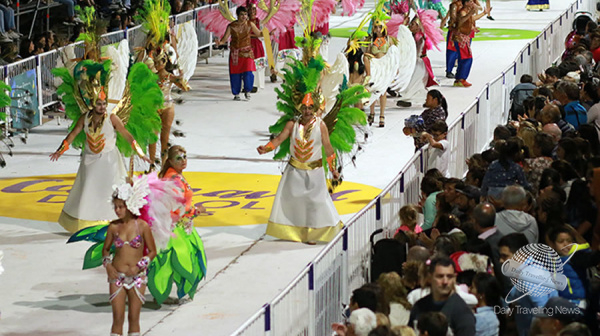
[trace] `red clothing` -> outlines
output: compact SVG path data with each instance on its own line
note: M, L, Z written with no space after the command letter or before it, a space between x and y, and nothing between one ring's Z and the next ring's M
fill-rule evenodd
M593 50L592 49L593 58L596 63L600 61L600 47Z
M283 33L279 36L279 40L278 42L279 46L279 50L292 49L297 49L297 48L295 44L295 39L294 26L290 27Z
M262 42L260 41L259 37L254 36L252 33L251 38L251 45L254 56L254 59L265 57L265 53ZM260 30L260 21L257 19L255 19L254 22L257 28Z

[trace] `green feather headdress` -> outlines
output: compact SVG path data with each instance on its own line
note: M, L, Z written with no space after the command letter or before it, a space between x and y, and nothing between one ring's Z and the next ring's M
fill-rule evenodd
M169 22L170 24L169 15L171 10L169 2L165 0L146 0L143 4L135 18L137 21L142 22L142 27L147 31L148 37L147 41L155 47L161 46L164 41L169 30Z

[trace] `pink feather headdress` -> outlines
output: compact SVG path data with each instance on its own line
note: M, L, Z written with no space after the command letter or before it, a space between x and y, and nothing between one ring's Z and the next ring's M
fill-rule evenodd
M336 0L314 0L312 7L312 22L315 27L321 27L325 24L329 22L329 17L332 11L336 4Z
M351 16L355 14L357 10L361 9L364 6L365 0L341 0L342 8L342 15Z
M229 25L230 21L225 18L221 13L219 9L214 9L213 8L200 11L198 15L198 21L204 24L206 29L211 32L215 34L216 36L221 37L224 35L228 25Z
M419 9L417 12L417 16L421 22L424 32L423 32L426 38L425 41L425 49L430 51L434 47L440 51L438 44L444 40L443 32L440 28L436 21L438 16L438 12L434 10L425 10Z
M387 32L389 36L393 37L397 37L399 28L397 28L401 25L404 25L405 17L404 15L400 14L392 14L390 19L388 20L387 25Z

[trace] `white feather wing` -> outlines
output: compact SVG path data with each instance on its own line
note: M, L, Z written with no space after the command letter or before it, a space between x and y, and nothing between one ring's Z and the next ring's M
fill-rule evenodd
M109 101L114 101L118 102L122 97L127 83L127 76L129 64L129 45L127 40L123 40L119 43L117 48L111 45L106 48L105 56L112 60L111 71L110 77L108 83L109 88L108 93L109 103L107 107L107 111L111 111L116 107L117 103L112 103Z
M410 82L413 73L415 69L417 53L416 44L411 32L405 25L400 25L399 27L397 39L398 39L399 56L399 66L396 78L393 81L390 86L392 90L405 90Z
M329 69L324 75L321 82L322 93L325 99L326 105L325 112L328 113L334 105L336 101L336 97L339 92L339 88L345 78L349 78L349 67L347 59L343 53L339 53L334 64Z
M188 22L178 25L177 40L178 64L183 73L183 77L188 82L194 73L196 67L198 50L198 41L196 31L193 25L195 21L188 21Z
M375 58L370 58L371 77L370 82L373 83L368 89L371 93L369 100L365 105L369 106L379 99L380 96L385 93L397 76L400 64L400 51L397 45L391 45L385 55L379 59Z

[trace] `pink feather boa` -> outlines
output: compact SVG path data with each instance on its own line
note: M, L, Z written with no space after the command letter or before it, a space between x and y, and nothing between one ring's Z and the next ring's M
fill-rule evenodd
M198 17L198 21L204 24L206 29L214 34L218 37L222 37L225 33L226 29L230 22L226 19L225 19L217 7L213 9L206 9L199 12Z
M425 50L432 50L434 46L436 49L440 50L438 44L444 40L443 32L436 21L438 16L438 12L434 10L425 10L419 9L417 14L422 24L424 30L425 38Z
M336 0L315 0L313 4L312 11L312 21L315 27L320 27L328 23L329 23L329 17L334 8L336 4Z
M266 27L273 35L276 39L281 33L285 32L287 27L293 26L296 22L296 13L301 9L301 3L297 0L281 0L279 9L273 17L267 22ZM257 5L258 1L232 0L233 3L238 6L246 6L250 3ZM257 19L262 20L266 17L268 13L257 7ZM224 34L226 26L222 33ZM202 19L202 23L206 23Z
M405 16L401 14L392 14L386 25L387 27L387 32L388 36L397 37L399 29L399 26L404 24L405 18Z
M140 210L140 214L139 218L147 222L153 233L157 248L159 250L166 248L175 224L178 219L173 217L172 212L180 208L185 207L185 199L181 190L174 181L160 179L155 172L150 174L146 175L150 189L150 193L145 198L148 202Z

